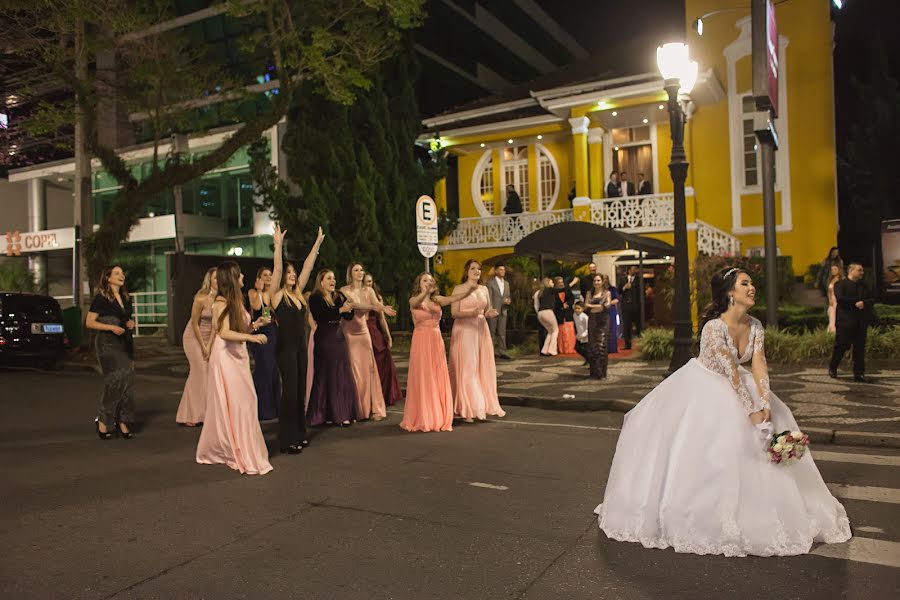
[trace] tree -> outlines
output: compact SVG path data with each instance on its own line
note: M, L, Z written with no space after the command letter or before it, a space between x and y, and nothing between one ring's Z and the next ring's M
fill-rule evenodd
M237 150L255 140L284 117L299 90L329 98L340 105L352 104L359 92L371 88L370 70L394 52L401 30L419 25L424 0L231 0L210 7L243 26L239 57L259 72L269 71L278 83L278 91L263 99L245 90L246 81L236 76L229 78L233 65L213 61L203 44L186 37L168 21L177 15L172 0L133 2L129 0L33 0L6 11L0 35L23 60L46 73L43 85L70 92L55 101L43 100L26 125L32 134L53 134L70 131L77 121L83 129L87 147L122 188L98 231L87 237L83 253L95 280L137 222L147 201L154 195L188 182L226 162ZM238 113L249 101L261 100L259 105L217 149L189 160L172 151L162 155L161 146L171 133L186 131L212 97ZM116 150L117 142L103 136L111 115L110 106L126 108L131 115L142 115L152 141L153 153L149 175L138 177Z
M373 85L353 106L346 106L317 95L298 93L290 110L282 148L288 159L288 176L295 189L284 182L278 183L274 169L266 162L265 141L258 142L252 151L257 157L250 167L265 208L292 233L290 237L302 245L294 252L300 256L307 250L304 240L311 240L320 224L327 235L320 253L319 264L333 268L341 281L344 267L351 261L361 261L374 276L385 294L400 298L408 297L409 286L424 262L416 248L414 204L419 195L430 193L445 169L441 154L429 155L416 147L420 124L415 86L417 66L411 43L406 39L403 51L382 65L372 77Z

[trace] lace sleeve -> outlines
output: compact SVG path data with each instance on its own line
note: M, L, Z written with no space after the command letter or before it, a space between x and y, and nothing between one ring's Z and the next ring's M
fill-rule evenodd
M769 409L770 388L767 364L764 348L764 329L759 321L754 320L752 324L753 343L752 372L761 400L762 408Z
M721 321L716 319L707 323L701 334L701 353L700 360L710 369L726 377L730 382L744 409L747 414L754 412L752 397L741 379L736 359L729 349L729 345L727 341L727 326Z

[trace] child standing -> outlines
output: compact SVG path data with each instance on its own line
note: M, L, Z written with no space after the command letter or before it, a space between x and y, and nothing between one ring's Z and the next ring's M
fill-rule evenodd
M588 329L589 317L584 311L584 304L582 300L577 300L574 305L574 321L576 333L575 351L585 359L584 365L589 364L588 359Z

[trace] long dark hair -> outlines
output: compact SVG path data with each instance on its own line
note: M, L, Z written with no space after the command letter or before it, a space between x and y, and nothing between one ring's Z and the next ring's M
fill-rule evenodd
M109 279L112 273L115 268L120 268L124 273L124 269L118 264L113 264L108 266L103 270L97 290L97 293L109 300L114 300L114 296L109 286ZM119 292L123 302L128 300L129 296L126 288L123 284L120 288Z
M229 330L240 333L246 333L244 309L240 280L241 272L237 263L233 261L226 261L219 265L216 272L217 280L217 296L223 298L226 303L226 308L220 316L216 328L220 329L226 315L229 317Z
M734 289L737 279L740 274L749 274L744 269L737 267L725 267L714 274L710 282L712 295L712 299L710 303L705 306L700 319L700 326L698 332L702 333L703 328L707 322L717 318L722 314L727 311L729 304L729 293Z

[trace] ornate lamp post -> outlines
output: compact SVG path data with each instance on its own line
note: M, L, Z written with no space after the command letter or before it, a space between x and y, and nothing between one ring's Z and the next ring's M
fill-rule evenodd
M684 135L685 113L679 101L679 94L688 94L696 81L699 65L689 59L688 46L681 43L668 43L657 49L657 60L659 69L665 81L665 89L668 94L668 104L672 143L672 152L669 166L674 185L674 236L675 258L675 291L673 305L674 327L674 347L668 373L674 372L690 360L693 332L692 328L687 231L685 197L685 184L688 168L684 146Z

